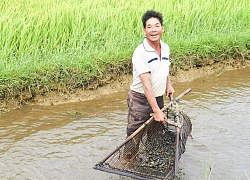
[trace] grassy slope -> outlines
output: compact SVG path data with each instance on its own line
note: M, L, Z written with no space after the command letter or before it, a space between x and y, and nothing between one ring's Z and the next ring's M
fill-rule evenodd
M155 0L145 2L141 0L116 1L104 0L94 1L66 0L62 1L50 0L35 1L25 0L3 0L0 13L0 49L0 99L6 99L14 97L20 98L23 91L29 91L32 97L37 93L55 91L71 92L78 88L94 88L119 75L131 71L131 56L135 47L140 43L143 37L141 21L141 16L147 9L154 9L162 12L165 18L164 22L165 30L163 40L168 43L171 49L171 59L175 70L184 66L197 66L205 64L211 59L219 61L232 57L250 58L250 6L248 0L237 0L233 1L223 0L173 0L160 2Z

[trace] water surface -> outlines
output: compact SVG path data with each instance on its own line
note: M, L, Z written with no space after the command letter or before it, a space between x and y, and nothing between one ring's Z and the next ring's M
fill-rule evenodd
M91 169L95 164L103 159L120 144L124 141L126 130L126 121L127 109L126 100L127 92L120 92L89 101L52 106L26 106L8 113L0 116L0 179L94 179L98 180L111 179L130 179L121 176ZM177 95L190 87L193 90L181 100L180 106L186 114L190 116L193 125L192 138L188 139L186 152L182 156L179 166L182 175L182 179L188 180L201 179L250 179L250 154L249 156L250 143L249 139L250 133L250 115L249 111L250 101L250 68L225 72L221 74L215 74L208 76L189 82L173 84Z

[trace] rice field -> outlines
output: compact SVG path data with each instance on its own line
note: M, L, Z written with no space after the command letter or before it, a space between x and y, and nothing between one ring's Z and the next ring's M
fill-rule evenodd
M38 1L32 0L1 0L0 13L0 99L19 96L22 91L29 91L34 94L44 87L49 91L57 90L63 86L70 91L77 88L86 88L91 82L114 78L121 73L130 71L131 57L135 47L140 43L143 38L141 16L146 10L153 9L163 13L165 32L162 38L170 47L172 64L177 68L183 65L194 66L198 60L217 59L218 61L231 57L235 58L239 57L250 58L250 5L249 0L164 0L160 1L154 0L147 1L137 0L118 1L104 0L42 0Z

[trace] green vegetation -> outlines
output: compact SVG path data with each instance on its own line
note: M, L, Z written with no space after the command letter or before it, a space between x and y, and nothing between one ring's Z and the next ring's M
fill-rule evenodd
M154 0L148 1L136 0L118 1L104 0L43 0L39 1L31 0L1 0L0 17L0 99L6 99L14 97L20 97L24 91L29 91L33 98L37 93L45 93L53 91L71 92L78 88L95 88L120 75L131 71L131 57L134 49L143 39L141 16L147 9L154 9L163 13L164 18L165 33L162 38L171 47L171 57L173 68L177 69L183 66L196 66L198 62L205 62L210 59L214 59L218 61L232 57L250 58L250 5L249 0L165 0L161 1Z

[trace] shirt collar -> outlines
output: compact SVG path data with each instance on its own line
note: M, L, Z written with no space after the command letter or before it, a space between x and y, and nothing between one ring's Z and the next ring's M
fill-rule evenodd
M143 38L143 42L142 42L144 47L146 51L155 51L149 44L147 38L145 38L147 37ZM165 48L165 45L160 39L161 49L162 50L166 49Z

